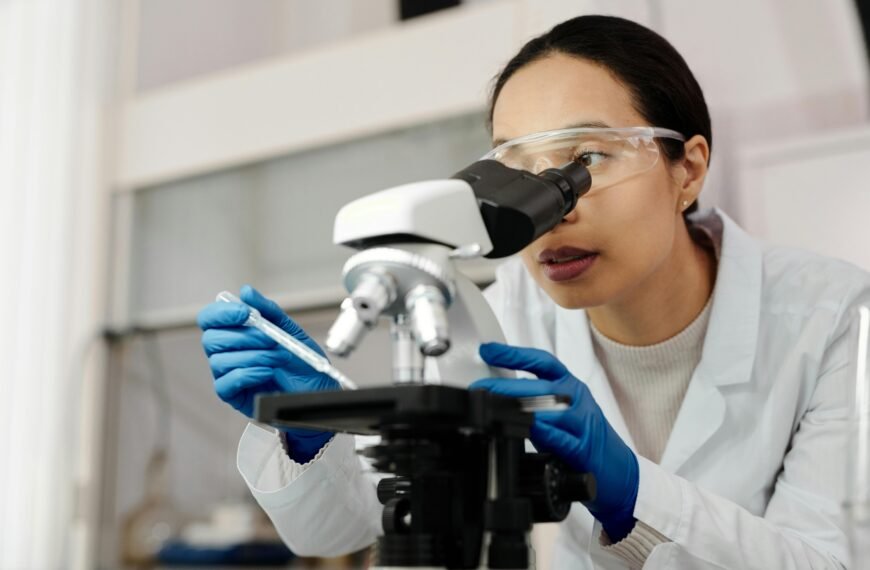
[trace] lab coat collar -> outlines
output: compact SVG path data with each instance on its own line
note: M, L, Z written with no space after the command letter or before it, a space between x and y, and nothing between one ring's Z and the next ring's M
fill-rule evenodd
M760 245L719 209L697 216L697 223L716 233L722 232L721 248L710 318L701 359L692 378L661 462L668 471L675 472L721 426L727 404L718 387L749 381L755 356L761 298L762 274L762 257ZM566 309L556 306L555 351L574 374L586 383L613 428L633 450L634 444L606 376L595 354L585 311Z
M710 318L700 361L693 375L660 462L661 467L676 474L720 427L726 415L727 401L720 389L725 386L750 382L756 352L762 292L762 253L760 245L723 213L717 210L698 218L698 223L703 226L706 222L721 226L721 247Z
M743 383L749 381L754 363L757 343L762 293L762 252L759 243L748 235L724 213L716 209L710 214L719 218L723 226L722 245L713 297L713 304L701 360L696 370L696 376L707 378L715 385L720 386Z

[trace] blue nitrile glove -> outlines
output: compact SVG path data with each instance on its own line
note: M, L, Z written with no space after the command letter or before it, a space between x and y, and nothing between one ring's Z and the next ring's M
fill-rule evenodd
M249 417L253 416L254 401L256 394L274 392L297 392L340 389L336 381L327 375L316 371L300 359L283 348L257 329L243 325L249 314L249 308L239 303L215 302L202 309L198 316L198 324L203 331L202 342L215 382L215 391L222 400ZM240 291L240 298L246 303L259 310L263 317L323 355L322 349L276 304L246 284ZM301 429L282 429L286 437L291 458L303 464L312 459L333 434L329 432Z
M539 379L521 379L487 378L474 382L469 389L485 389L495 393L513 397L523 397L547 395L562 395L570 397L571 405L567 410L536 412L529 438L539 452L548 452L559 458L576 471L592 473L596 479L597 493L595 499L585 504L593 516L599 520L612 542L620 541L632 531L636 521L633 515L639 484L639 472L637 459L634 453L611 427L586 385L574 377L556 357L545 351L496 343L482 344L479 352L484 361L492 366L514 370L522 370L535 374Z

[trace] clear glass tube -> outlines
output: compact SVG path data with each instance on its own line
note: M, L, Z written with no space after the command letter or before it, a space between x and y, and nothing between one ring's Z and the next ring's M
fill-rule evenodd
M358 386L330 363L328 359L295 338L262 316L258 310L245 303L231 292L223 291L217 295L217 301L239 303L249 308L249 317L244 324L258 329L284 348L302 360L317 371L328 375L337 381L344 390L357 390Z
M852 568L870 568L870 306L860 306L856 313L850 333L852 362L850 378L854 381L849 383L853 404L849 427L850 438L847 459L849 463L846 509L848 518L852 557Z

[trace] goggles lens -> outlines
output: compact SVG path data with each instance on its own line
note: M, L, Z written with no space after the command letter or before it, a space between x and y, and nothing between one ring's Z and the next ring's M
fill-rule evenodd
M670 130L650 127L633 127L621 129L567 129L537 133L514 139L498 146L482 158L498 161L511 168L525 170L536 174L549 168L558 168L569 162L578 161L586 166L592 177L590 192L612 186L651 169L658 163L660 150L654 138L662 137L684 140L680 134Z

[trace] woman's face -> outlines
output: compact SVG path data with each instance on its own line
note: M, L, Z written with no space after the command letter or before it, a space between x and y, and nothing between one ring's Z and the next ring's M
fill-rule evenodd
M604 305L624 299L658 270L664 270L681 224L682 200L678 168L673 171L661 154L654 168L611 187L594 191L580 199L576 208L561 224L525 248L520 254L530 274L555 302L566 308L583 308ZM617 127L650 126L633 107L629 91L604 68L586 60L561 54L553 54L522 67L505 84L497 99L493 114L493 139L502 141L537 132L587 124Z

